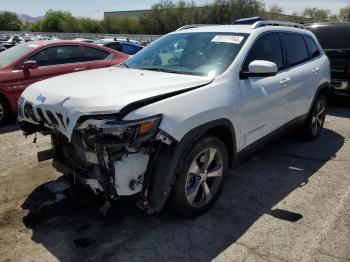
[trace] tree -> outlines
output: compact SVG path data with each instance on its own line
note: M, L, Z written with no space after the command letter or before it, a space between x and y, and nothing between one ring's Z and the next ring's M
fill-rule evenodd
M282 7L278 5L273 5L269 7L268 12L265 12L264 17L274 20L279 20L281 19L281 15L283 15L283 7Z
M317 7L309 8L311 7L306 7L303 12L303 16L310 18L312 20L320 21L324 20L328 20L328 19L330 15L330 11L325 9L318 9Z
M346 7L341 8L339 14L339 20L345 22L345 21L349 21L350 17L349 18L350 10L350 6L346 6Z
M282 14L283 12L283 7L282 7L278 5L272 5L271 7L270 5L269 12L277 14Z
M334 14L334 15L329 16L329 21L332 22L339 22L339 17L338 16Z
M9 31L15 31L20 30L22 24L20 20L18 18L16 14L9 12L5 12L1 14L0 15L0 30Z

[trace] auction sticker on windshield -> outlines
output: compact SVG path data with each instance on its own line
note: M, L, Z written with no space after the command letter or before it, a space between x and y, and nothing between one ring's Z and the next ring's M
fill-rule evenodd
M231 35L217 35L210 41L213 42L229 43L236 44L240 44L244 38L243 36Z

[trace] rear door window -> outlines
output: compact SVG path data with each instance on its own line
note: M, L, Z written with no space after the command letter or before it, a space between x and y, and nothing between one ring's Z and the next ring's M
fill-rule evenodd
M29 58L28 60L32 60L37 61L38 65L41 66L46 66L62 64L73 63L81 62L81 55L79 46L56 46L52 47L46 48L44 50L40 51Z
M86 61L91 61L102 60L106 59L111 55L109 52L102 50L101 50L94 48L84 46L82 47L83 53L83 60Z
M133 55L139 51L141 49L138 47L130 44L126 44L123 43L121 44L122 48L122 52L129 55Z
M290 33L282 33L281 36L285 47L287 62L290 67L300 64L309 60L309 55L308 50L306 44L302 35Z
M304 36L305 41L307 45L310 57L313 58L318 57L320 55L320 51L314 40L310 37L308 36Z
M111 43L104 45L107 47L113 49L117 51L122 52L122 51L120 43L116 42L115 43Z
M274 62L277 66L280 71L284 68L283 61L283 57L281 45L279 35L278 33L267 33L258 38L258 39L253 46L247 58L243 67L243 70L247 72L249 64L253 61L258 60L264 60Z

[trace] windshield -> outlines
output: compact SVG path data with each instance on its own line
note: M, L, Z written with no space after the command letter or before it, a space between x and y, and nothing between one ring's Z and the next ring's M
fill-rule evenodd
M28 52L36 48L38 46L32 43L23 43L25 44L21 44L8 49L0 53L0 67L3 67L8 65L12 63Z
M315 34L321 45L323 49L350 49L350 33L349 35L350 26L346 25L342 26L341 25L331 26L324 26L320 25L322 26L312 26L308 28L311 31Z
M222 73L230 66L245 42L248 35L241 33L178 33L167 35L159 39L129 59L124 65L130 68L159 71L182 74L206 76L210 73L214 72L217 76Z

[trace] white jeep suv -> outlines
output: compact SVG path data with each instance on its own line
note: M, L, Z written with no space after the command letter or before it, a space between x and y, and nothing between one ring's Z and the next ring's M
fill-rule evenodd
M33 84L23 94L19 101L18 121L25 134L42 133L51 135L53 148L51 152L37 153L42 160L48 159L53 152L53 166L61 172L90 186L93 191L104 195L106 199L104 210L109 206L109 201L124 196L139 194L139 205L150 213L160 211L168 199L182 215L196 216L208 209L218 197L229 169L246 153L284 131L290 131L294 127L301 127L306 137L315 138L319 135L325 121L326 101L330 86L330 69L327 57L313 34L296 24L268 21L261 21L251 25L204 26L181 30L165 35L119 66L61 76Z

